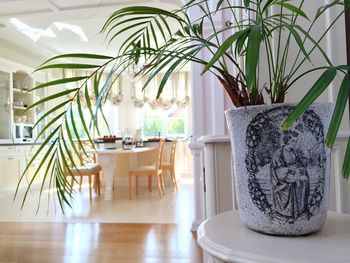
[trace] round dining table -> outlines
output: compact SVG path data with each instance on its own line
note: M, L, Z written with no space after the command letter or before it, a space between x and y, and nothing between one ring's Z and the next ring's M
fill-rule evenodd
M97 154L98 158L98 162L101 166L105 182L104 197L105 200L113 200L113 182L114 176L116 172L117 167L116 162L116 156L122 154L131 154L130 162L128 165L132 167L136 165L136 154L144 152L153 151L157 149L156 147L138 147L134 148L125 149L121 148L116 149L100 148L96 149Z

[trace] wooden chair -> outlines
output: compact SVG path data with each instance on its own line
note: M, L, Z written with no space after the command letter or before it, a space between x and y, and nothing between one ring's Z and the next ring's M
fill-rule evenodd
M157 181L157 186L160 198L164 195L164 185L162 173L162 159L164 144L164 140L161 140L159 144L157 158L155 165L142 166L134 168L129 171L129 199L132 199L132 188L133 190L132 181L132 177L135 176L136 180L136 194L140 193L139 192L139 176L148 176L149 188L151 192L152 182L152 176L156 177Z
M178 188L177 183L175 175L175 159L176 145L177 141L175 140L173 140L171 150L170 158L170 162L168 163L164 163L163 161L162 166L163 176L164 178L164 173L165 171L169 171L170 173L173 185L177 191Z
M79 177L79 191L81 191L83 178L84 176L88 177L89 189L89 196L92 201L92 189L94 188L96 194L100 195L100 173L102 169L100 165L96 163L96 153L89 153L86 155L85 153L81 153L80 159L80 166L74 167L71 164L71 173L65 171L65 176L71 176L71 188L73 188L75 177ZM89 141L82 141L85 150L89 149L90 143ZM78 144L79 151L82 151L81 146Z

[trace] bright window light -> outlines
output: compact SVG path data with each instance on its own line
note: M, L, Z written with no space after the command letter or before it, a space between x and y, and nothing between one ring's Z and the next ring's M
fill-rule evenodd
M56 38L56 36L52 30L48 28L45 30L44 30L37 28L32 27L24 23L18 19L16 18L11 18L10 21L13 25L15 25L18 30L30 38L35 42L36 42L43 36L49 37Z
M57 28L57 29L61 31L64 30L69 30L76 34L80 37L82 41L87 42L88 42L88 39L81 27L79 26L69 24L60 22L54 22L54 24Z

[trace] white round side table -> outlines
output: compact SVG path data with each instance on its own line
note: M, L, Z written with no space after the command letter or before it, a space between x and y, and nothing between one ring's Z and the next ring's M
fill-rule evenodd
M332 212L328 212L328 216L326 222L319 232L307 236L297 237L283 237L271 236L255 232L244 226L239 217L238 211L230 211L215 216L204 221L200 226L197 233L198 237L198 243L204 252L204 261L207 263L220 263L224 262L247 263L308 263L335 262L350 263L350 215Z

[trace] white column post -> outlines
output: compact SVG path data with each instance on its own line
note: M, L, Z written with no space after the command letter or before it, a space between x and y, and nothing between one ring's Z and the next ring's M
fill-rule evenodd
M199 138L204 135L224 135L226 131L224 112L227 101L227 97L223 88L217 78L212 74L209 71L202 76L200 76L204 66L192 63L191 68L191 74L192 94L191 98L192 112L192 135L191 142L189 146L192 152L193 157L194 193L195 204L194 221L192 225L192 230L195 231L204 218L203 203L204 192L203 165L202 156L203 144L198 142ZM225 26L225 17L223 14L219 14L214 17L214 23L218 29ZM207 49L197 55L197 57L208 60L212 55ZM207 35L212 34L211 25L207 23L204 23L204 34ZM199 14L194 13L190 13L191 19L195 19ZM210 5L216 6L217 1L209 1Z

